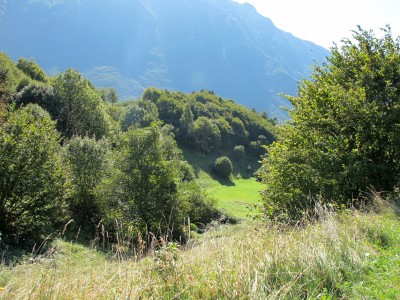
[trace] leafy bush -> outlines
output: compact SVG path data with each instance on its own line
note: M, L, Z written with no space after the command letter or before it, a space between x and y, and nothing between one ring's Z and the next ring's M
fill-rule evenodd
M217 158L214 163L214 172L219 176L223 178L229 178L233 171L233 166L229 158L225 156L223 156L218 158Z
M32 60L28 60L23 58L19 58L18 62L16 65L17 67L32 79L35 80L43 82L47 82L47 77L45 73L41 67Z
M98 91L98 93L101 98L103 102L113 103L117 103L118 101L118 96L117 92L115 88L100 88Z
M95 195L96 188L108 171L107 156L109 152L109 147L106 140L97 141L86 137L75 137L67 142L69 143L65 147L64 155L69 168L69 175L72 185L72 191L68 201L69 209L71 216L78 225L81 225L88 229L94 229L96 224L104 217L105 211L105 205L101 202L100 198Z
M345 40L340 50L337 46L332 49L332 56L321 66L316 67L311 78L301 83L297 97L289 97L293 105L291 113L292 122L282 127L281 140L269 147L268 156L264 160L261 176L266 186L263 195L265 211L272 215L283 214L291 218L298 218L305 214L313 214L316 200L341 205L352 201L352 205L358 205L359 200L364 200L363 193L373 187L380 191L391 191L400 181L400 88L398 84L400 76L400 48L399 39L393 40L389 27L385 31L385 35L381 38L375 37L372 32L359 29L354 35L354 43L350 40Z
M129 127L133 126L133 127L137 128L149 126L152 120L146 111L146 110L136 105L131 105L133 106L129 107L126 113L121 122L121 127L122 131L127 131Z
M8 242L22 243L40 238L42 234L51 232L55 224L62 219L65 206L64 198L65 188L65 175L60 154L59 134L55 131L55 124L50 118L49 114L37 105L29 105L23 108L7 114L6 121L0 128L0 231Z
M218 128L209 118L205 117L199 117L194 123L191 131L194 142L196 148L205 153L209 153L219 146L221 140L221 136L220 132Z
M25 105L30 103L37 104L44 109L49 113L53 120L58 120L61 108L59 98L55 95L53 87L48 85L43 84L31 83L24 87L14 96L14 100L18 106Z
M174 164L171 164L168 157L171 152L164 149L164 138L160 129L154 126L141 129L130 129L122 135L122 145L114 154L116 163L111 175L103 181L96 193L108 203L109 209L106 219L110 225L114 225L116 219L126 226L134 229L135 233L145 235L150 232L154 235L173 235L178 236L183 233L183 219L186 213L187 209L178 196L178 175L179 171L174 168Z
M7 55L0 51L0 102L9 102L14 94L22 87L24 87L20 85L23 81L25 86L31 79L26 75L19 69L15 65Z
M244 158L245 156L245 147L241 145L237 145L239 146L235 146L233 150L232 155L233 159L238 160L240 160Z
M110 129L110 124L103 108L101 98L93 88L91 83L80 75L77 70L69 69L55 78L53 85L55 94L60 100L60 119L57 125L58 129L62 132L63 136L70 138L76 135L93 137L99 139L108 134Z
M187 203L189 207L187 215L189 216L192 223L199 225L203 225L217 219L221 216L221 212L216 208L216 200L207 196L200 186L193 181L189 182L185 182L180 190L180 196L183 202Z

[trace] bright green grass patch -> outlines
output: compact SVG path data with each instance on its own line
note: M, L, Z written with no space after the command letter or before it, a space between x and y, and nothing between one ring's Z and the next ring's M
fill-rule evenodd
M217 200L217 207L233 217L242 218L250 218L258 213L254 207L260 203L260 191L263 187L261 183L257 182L253 174L260 166L257 159L251 156L247 156L243 159L239 161L232 160L234 168L232 179L222 179L215 175L212 169L212 165L217 157L221 156L221 154L213 153L206 155L188 148L183 148L183 153L186 159L194 168L198 183L204 188L209 195Z
M367 254L375 256L370 262L365 271L356 283L349 289L354 298L361 299L399 299L400 293L400 237L399 233L400 227L398 214L387 214L376 215L368 220L368 224L360 224L367 233L368 239L367 243L374 250Z
M235 217L246 218L256 215L258 213L256 209L253 208L260 203L260 194L259 192L262 188L262 184L253 178L247 179L238 179L233 181L233 185L224 185L217 182L213 185L208 187L207 191L210 195L218 200L217 205L222 210Z
M239 218L250 218L259 214L258 208L254 207L260 204L260 192L263 187L262 183L256 181L255 177L245 178L247 179L240 178L229 180L216 180L210 177L208 173L200 171L198 180L199 184L208 192L206 193L217 200L217 207L231 216Z

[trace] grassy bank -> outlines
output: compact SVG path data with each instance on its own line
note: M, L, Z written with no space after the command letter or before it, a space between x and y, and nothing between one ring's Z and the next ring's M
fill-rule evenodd
M265 226L257 222L248 221L238 225L217 227L191 242L187 249L181 249L175 244L167 244L143 258L127 255L124 260L115 260L115 252L107 254L67 241L60 240L54 241L52 249L38 260L34 261L28 259L13 267L0 266L0 286L5 288L0 294L2 299L396 299L400 293L400 223L395 211L386 205L379 213L344 212L339 214L326 213L320 222L294 227L272 224Z

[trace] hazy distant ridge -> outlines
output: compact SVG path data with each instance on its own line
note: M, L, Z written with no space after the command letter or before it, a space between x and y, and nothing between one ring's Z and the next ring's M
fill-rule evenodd
M59 0L15 1L9 2L0 0L0 49L15 59L21 56L34 59L48 70L63 70L69 67L77 68L93 80L96 85L116 86L122 98L138 97L146 86L153 86L190 92L194 90L205 89L213 90L224 97L234 99L241 103L259 110L266 110L275 116L280 114L278 107L286 102L277 93L295 93L297 81L307 74L314 60L321 61L330 52L312 43L301 40L276 28L270 19L260 16L250 4L241 4L228 0L130 0L66 1Z

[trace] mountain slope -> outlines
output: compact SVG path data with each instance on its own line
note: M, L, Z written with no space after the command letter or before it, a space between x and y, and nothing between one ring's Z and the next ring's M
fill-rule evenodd
M295 94L296 81L307 75L314 60L321 61L329 54L327 50L310 42L304 41L276 28L270 19L260 16L250 4L239 4L230 0L83 0L62 0L10 1L0 0L3 14L0 18L0 49L15 59L21 56L34 59L50 73L60 71L72 66L84 73L99 86L116 86L122 98L137 96L148 86L180 90L186 92L203 89L213 90L225 98L231 98L249 107L267 111L274 117L283 113L277 108L286 102L277 93Z

